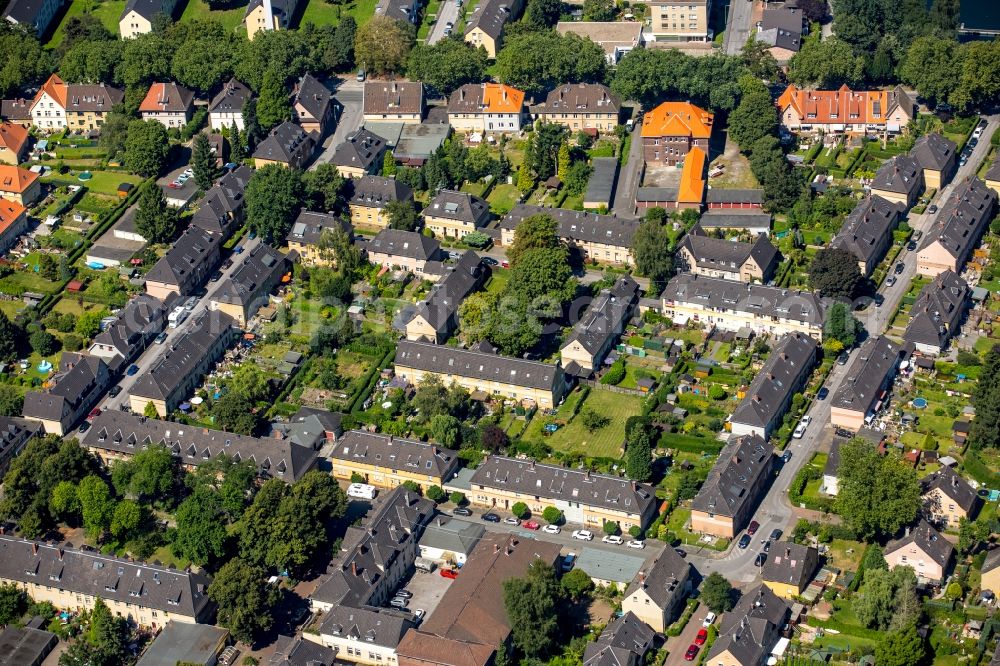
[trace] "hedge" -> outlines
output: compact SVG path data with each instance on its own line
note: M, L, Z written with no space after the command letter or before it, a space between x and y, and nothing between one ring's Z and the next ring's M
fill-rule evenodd
M832 618L827 620L820 620L810 616L806 621L809 626L830 629L837 631L843 634L871 640L878 641L884 638L884 633L877 630L864 627L858 625L848 624Z
M687 601L685 609L679 619L668 627L665 635L674 637L679 636L686 626L699 604L699 600L691 598Z

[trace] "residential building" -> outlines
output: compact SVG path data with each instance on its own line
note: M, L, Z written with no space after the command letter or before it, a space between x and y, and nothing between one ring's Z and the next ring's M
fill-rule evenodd
M622 602L622 611L627 614L631 613L655 631L661 633L666 632L668 626L676 620L693 588L693 567L671 548L664 548L655 558L648 569L641 571L625 592Z
M906 566L914 569L919 583L941 584L945 579L955 552L954 546L932 526L921 518L915 526L905 528L904 535L887 543L884 549L884 556L890 570L900 566Z
M303 406L291 417L290 422L293 426L296 424L309 422L314 420L319 426L322 433L322 438L327 442L334 443L342 436L342 429L341 425L342 417L340 413L317 408Z
M924 189L923 171L919 163L908 155L897 155L884 163L876 173L870 187L871 194L879 196L907 210L913 206Z
M200 287L215 270L220 260L220 247L223 237L192 225L187 228L167 251L147 273L145 287L146 293L166 302L173 294L188 296Z
M0 634L0 666L41 666L59 642L57 635L51 632L38 628L44 624L41 617L37 616L23 626L9 624Z
M0 126L0 163L15 166L24 161L30 135L26 127L20 124L9 122L3 122Z
M54 132L66 129L67 125L66 111L68 91L68 87L57 74L52 74L37 92L31 104L30 109L32 124L37 129L48 132ZM19 0L26 4L28 0Z
M993 190L996 194L1000 195L1000 156L998 154L984 175L985 183L987 187ZM4 118L15 122L13 118L8 118L5 111ZM6 99L4 102L4 109L8 108Z
M189 666L203 666L214 665L227 643L230 635L228 629L205 624L182 623L170 621L143 652L136 666L175 666L180 663Z
M817 294L809 292L704 277L688 273L680 273L670 280L660 297L663 303L663 314L680 326L692 322L722 330L735 332L746 326L756 334L779 335L795 332L805 333L816 339L821 339L824 319L824 308Z
M921 480L921 494L925 513L931 522L945 529L956 529L962 519L974 520L980 507L980 503L976 491L969 482L948 466L943 466L938 470L934 471Z
M766 663L786 627L789 615L789 606L765 585L761 584L743 594L733 610L723 614L718 637L709 649L705 664L729 666L758 666Z
M5 475L13 459L17 457L33 437L41 435L44 431L43 425L35 421L18 417L0 416L0 476Z
M270 296L290 271L295 257L291 255L287 258L277 250L261 242L251 250L239 256L241 263L231 275L213 293L209 302L209 308L223 312L233 318L241 327L246 325L261 307L269 302Z
M229 239L232 235L245 221L244 199L245 189L253 172L249 166L240 166L226 173L210 188L201 201L198 208L193 214L191 224L219 236L223 242Z
M489 83L465 84L451 94L448 104L448 121L456 131L480 133L515 133L521 131L525 95L523 91L503 84ZM495 4L498 0L487 0L472 13L478 13L484 4Z
M173 82L166 83L153 83L139 107L139 111L143 120L161 122L167 129L184 127L190 120L193 112L194 92Z
M128 0L119 18L119 34L124 39L128 39L152 32L156 16L161 15L169 19L172 18L176 5L176 0Z
M901 351L900 347L883 336L874 336L865 340L848 366L845 379L831 398L831 424L836 427L840 427L856 432L873 420L876 413L884 405L888 404L887 394L890 389L898 367Z
M338 229L344 232L349 240L353 239L353 228L349 222L331 213L325 213L303 210L299 214L285 239L290 251L297 252L300 262L311 265L326 266L335 264L335 259L332 255L332 251L325 251L320 248L320 242L325 232L332 232Z
M770 483L774 461L773 446L767 441L756 435L734 436L729 440L692 503L691 530L720 537L733 538L746 527Z
M643 528L655 517L658 502L651 486L618 477L593 473L588 470L568 469L561 466L538 463L530 459L518 459L491 455L473 472L467 497L473 505L509 512L512 505L518 502L524 502L531 512L540 515L546 506L554 506L562 512L566 521L600 531L606 522L618 523L624 533L634 526Z
M253 154L254 166L258 168L272 164L276 164L294 169L303 169L311 159L317 143L317 136L311 133L307 133L302 127L289 121L285 121L271 130L268 136L258 145Z
M529 567L536 562L542 565L554 566L559 558L560 545L543 541L524 539L506 533L489 533L472 552L458 576L446 590L434 612L418 628L408 631L397 648L399 666L425 666L449 664L455 666L487 666L492 663L497 647L508 643L512 631L503 598L503 584L506 580L525 576Z
M296 444L288 438L261 438L146 417L140 412L127 413L116 410L107 410L96 416L91 427L81 439L81 444L108 466L117 461L130 459L138 452L153 446L165 446L186 470L193 471L200 466L225 455L237 461L250 461L256 466L257 476L262 482L273 477L291 483L297 481L315 466L318 454L313 447Z
M206 310L195 317L192 323L155 362L151 367L138 376L129 392L129 403L133 413L144 414L148 405L152 404L161 418L169 415L185 400L200 383L204 376L239 335L235 320L223 312Z
M46 433L65 436L84 418L111 383L109 368L101 358L81 354L64 352L59 362L59 372L49 380L51 385L42 390L25 393L22 414L26 418L43 424Z
M366 245L367 255L370 262L387 267L399 267L421 276L425 273L428 262L440 260L443 255L440 244L437 240L417 232L383 228Z
M457 452L436 445L408 439L356 430L352 430L344 434L329 455L332 466L332 473L335 477L348 480L357 475L365 478L365 483L381 488L392 489L410 480L424 490L433 485L440 486L450 479L459 466Z
M419 542L420 557L449 565L464 566L468 557L487 532L481 523L471 522L440 514L426 526L424 533Z
M818 568L818 552L816 548L787 541L779 541L772 543L769 555L761 571L762 582L777 596L789 600L799 597L811 581Z
M631 277L626 275L617 279L610 289L604 289L594 298L573 328L572 332L560 350L561 362L567 374L579 376L590 376L596 368L600 368L605 356L621 334L630 318L639 300L640 290L638 285Z
M351 223L356 227L365 227L382 229L387 228L390 222L386 207L390 202L413 202L413 191L408 185L391 178L367 175L353 181L353 193L348 202L351 213Z
M574 133L584 130L593 130L611 133L619 123L621 110L621 99L604 84L577 83L561 85L549 92L544 103L531 108L532 114L542 121L564 125ZM583 22L571 22L571 27L601 25ZM641 25L628 22L609 24L636 27L641 31Z
M779 252L764 235L760 235L753 243L734 241L711 237L699 226L695 225L681 242L677 251L678 269L707 277L746 282L768 283L773 276L779 259Z
M807 30L807 24L804 19L803 10L797 7L791 7L787 6L775 9L765 9L758 24L755 39L771 47L769 50L778 62L786 62L801 49L803 35Z
M58 131L64 129L81 132L90 132L99 130L107 114L115 104L121 103L125 97L123 91L101 83L93 84L66 84L54 73L39 90L30 106L31 124L41 131Z
M839 493L840 446L844 440L840 438L835 437L831 444L826 463L824 469L820 488L820 492L826 495L836 497Z
M584 39L590 39L604 50L606 59L609 65L614 66L628 53L634 49L643 47L644 42L642 36L642 24L638 22L620 21L603 22L579 21L561 21L556 24L556 31L561 35L574 34Z
M909 318L904 337L906 342L914 345L918 352L928 355L939 355L946 349L951 338L959 332L966 312L971 303L971 291L965 280L951 270L945 270L923 287L910 308Z
M884 132L895 134L904 131L911 120L916 117L917 108L914 102L900 86L888 91L853 91L844 84L839 89L830 91L802 89L790 84L776 101L781 126L790 132L807 132L822 131L827 134L843 133L861 135Z
M0 254L4 254L16 245L21 235L27 232L29 224L26 208L15 202L0 198Z
M397 663L396 648L406 633L415 626L413 621L407 617L374 607L336 606L325 613L317 635L303 634L303 639L319 643L337 655L337 661L369 665ZM379 575L376 570L370 575Z
M396 20L404 21L415 25L419 25L420 15L420 3L416 0L379 0L375 9L375 15L382 16L387 16Z
M408 341L424 339L439 343L443 343L458 325L457 315L460 304L469 295L481 286L489 275L489 269L483 265L475 252L465 251L454 267L448 267L448 272L440 282L433 287L429 295L418 304L412 317L405 323L405 333Z
M656 636L656 632L634 614L626 611L621 617L614 618L603 630L597 640L588 642L583 655L583 666L643 666L646 662L646 656L653 647Z
M42 187L39 174L19 167L0 163L0 198L14 202L26 208L32 205L42 196Z
M173 568L102 554L94 549L79 550L66 543L53 545L43 542L31 541L7 535L0 535L0 582L13 585L26 592L36 603L49 602L58 609L78 612L92 609L97 599L101 599L113 614L144 627L155 629L170 622L189 623L208 622L213 606L206 593L210 580L207 576Z
M422 212L426 229L430 229L436 236L460 239L466 235L477 231L486 226L490 219L490 211L487 202L481 198L468 193L451 190L440 190Z
M862 276L869 277L885 256L893 241L893 232L900 219L900 210L897 205L878 195L871 195L861 200L847 217L836 235L830 243L831 247L848 251L856 256Z
M692 148L698 147L704 155L707 155L714 119L714 115L688 102L665 102L643 115L641 134L644 160L648 164L673 166L683 161Z
M754 377L744 397L736 408L729 420L732 434L737 436L754 435L767 440L781 425L795 394L803 390L817 361L818 342L804 333L795 332L784 335L776 345L761 369Z
M363 97L363 121L370 122L420 123L424 113L424 93L423 82L395 81L367 81L364 86Z
M929 189L937 190L946 185L954 173L957 161L957 148L956 143L938 133L927 133L918 138L909 152L910 156L922 167L925 186Z
M243 24L247 32L248 38L252 40L259 31L281 30L288 29L298 9L298 0L251 0L247 6L243 20Z
M714 34L709 25L709 20L712 10L713 0L648 0L649 12L648 23L656 42L710 42Z
M292 110L293 120L301 126L304 131L317 134L321 137L333 128L334 113L335 105L332 93L328 87L310 73L305 73L297 83L293 92Z
M235 126L241 131L245 129L245 120L243 114L246 102L252 98L253 94L248 87L233 77L227 82L211 101L209 105L209 124L211 129L217 131L228 130Z
M508 22L516 19L521 10L521 3L517 0L485 0L476 6L472 13L468 16L464 36L464 40L475 48L482 46L490 59L495 59L502 46L505 27Z
M995 593L1000 591L1000 549L994 549L987 552L981 571L981 581L980 586L981 590L989 590Z
M120 370L139 356L165 327L167 316L167 309L161 301L147 294L139 294L130 300L118 314L116 319L95 336L88 351L93 356L104 358L111 369Z
M579 250L584 258L606 263L630 265L634 262L631 253L632 238L639 225L638 220L565 209L544 207L526 204L517 204L500 222L501 244L508 247L513 244L516 229L523 220L532 216L542 214L552 217L557 222L557 233L561 241Z
M15 98L13 99L5 99L0 102L0 116L2 116L3 121L22 126L26 129L32 127L32 122L31 107L34 101L23 98Z
M933 277L946 270L961 274L975 247L979 242L986 227L997 211L997 193L989 188L974 175L956 185L940 210L932 226L925 234L918 249L917 258L917 274Z
M398 344L395 359L395 374L402 377L414 385L418 385L428 377L438 377L446 386L454 382L472 392L478 392L504 400L531 402L541 408L548 409L555 407L566 391L566 383L561 366L489 353L455 348L422 341L402 340Z
M383 138L365 129L361 128L347 138L347 140L336 148L330 163L336 166L340 175L346 178L360 179L366 175L380 173L386 149L386 143Z
M337 654L334 650L307 639L304 632L301 637L291 637L283 635L279 635L275 644L275 649L266 666L336 666L337 660Z
M64 0L12 0L7 5L2 15L7 22L15 26L22 26L29 32L33 33L41 38L48 32L52 21L62 6Z
M444 144L451 134L451 126L439 114L443 112L438 106L434 111L436 121L429 118L420 124L367 123L368 128L379 134L391 135L392 139L389 143L395 160L398 164L415 167L423 166Z

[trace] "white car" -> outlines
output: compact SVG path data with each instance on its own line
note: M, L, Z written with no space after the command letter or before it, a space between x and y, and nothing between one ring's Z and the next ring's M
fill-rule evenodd
M594 534L588 530L574 530L571 536L575 539L586 541L590 541L594 539Z
M644 541L630 540L627 544L627 548L638 549L644 549L645 545Z
M715 621L717 617L714 612L709 612L706 616L703 622L703 627L706 628L710 627Z
M796 427L793 433L793 437L799 439L803 437L806 430L811 421L811 417L807 415L803 416L799 423Z
M624 541L622 537L618 535L606 535L602 538L602 542L615 545L620 545L624 543Z
M558 534L562 531L558 526L549 524L551 525L545 525L542 529L543 532L551 534Z

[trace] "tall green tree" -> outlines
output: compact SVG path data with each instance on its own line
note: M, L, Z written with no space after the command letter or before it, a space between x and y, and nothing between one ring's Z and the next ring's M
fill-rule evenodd
M879 641L875 649L875 660L881 666L919 666L926 663L927 653L926 642L917 632L916 627L911 626L901 631L888 633L883 640Z
M625 459L626 475L633 480L642 481L648 481L652 475L652 456L650 436L648 429L635 428L632 432L627 442Z
M193 142L191 164L198 187L206 191L211 187L219 173L216 164L216 157L212 152L210 143L206 133L200 132L195 137Z
M177 532L172 547L176 555L186 558L201 567L217 561L225 555L227 536L223 513L222 501L217 493L207 488L199 488L180 504L175 515Z
M389 219L389 228L407 231L416 231L420 223L420 217L413 200L392 200L385 207L385 211Z
M845 348L853 347L863 329L862 325L852 314L848 305L841 301L836 301L827 310L823 330L824 341L831 340L836 340Z
M585 0L583 6L583 14L584 20L590 21L603 22L613 21L616 17L618 13L618 9L614 0Z
M453 39L443 39L432 45L418 44L409 52L406 69L408 78L425 83L429 87L442 95L448 95L463 85L469 83L478 83L484 80L488 63L488 59L484 49L473 47L464 41Z
M528 251L534 249L550 249L559 247L560 243L557 233L557 222L548 214L538 214L524 218L515 230L513 242L507 251L507 256L512 266L516 266L522 256Z
M302 189L301 177L298 171L271 164L255 171L247 184L245 195L246 214L253 229L266 243L273 244L279 242L285 238L298 211Z
M531 564L525 578L512 578L503 582L503 600L512 631L514 644L529 657L541 657L550 652L555 646L559 628L558 610L566 595L559 583L554 569L544 562L536 561Z
M520 23L529 31L543 31L553 28L560 18L562 11L562 5L561 0L529 0L526 6L523 18Z
M903 525L910 524L916 518L920 503L920 485L914 469L902 460L898 454L890 453L881 456L872 444L860 438L855 438L841 445L841 462L838 469L839 491L835 504L837 511L848 525L862 538L869 539L878 536L894 535Z
M649 216L641 223L633 236L631 250L638 273L645 276L660 290L673 274L674 266L674 258L670 236L662 221L656 217Z
M84 526L88 533L95 536L100 536L104 531L109 529L114 515L115 500L108 486L99 476L91 475L81 480L78 487L78 494Z
M410 52L415 42L415 32L412 24L386 16L375 16L357 30L354 49L357 65L372 75L384 75L403 72Z
M159 185L155 181L149 180L142 185L135 217L136 231L151 243L164 243L172 239L177 234L177 217L175 209L168 206L165 196Z
M747 152L759 139L776 133L778 125L777 111L766 86L757 77L747 76L740 79L741 90L743 94L739 104L730 116L729 123L729 137Z
M166 164L169 148L169 141L166 129L161 123L154 121L133 120L129 124L124 146L125 150L123 160L124 167L132 172L145 177L155 177L162 171Z
M23 338L23 332L7 317L6 313L0 312L0 361L8 363L14 360L18 357L18 346Z
M969 440L971 448L1000 448L1000 345L994 345L986 354L979 380L973 391L972 404L976 410L976 417L971 423Z
M247 562L238 558L234 558L222 566L216 574L208 588L208 595L218 606L218 622L229 630L237 640L251 644L264 632L268 631L273 625L273 609L280 599L280 593L278 589L267 583L267 572L264 568Z
M732 609L734 605L733 595L734 591L732 586L727 579L717 572L712 572L702 583L700 594L702 600L713 612L718 613L726 612Z
M863 277L858 266L856 258L851 252L838 248L822 248L816 252L809 270L809 281L810 287L825 296L848 299L852 299L858 294L863 282Z
M155 445L137 452L131 459L119 461L112 466L112 482L119 494L134 497L141 500L165 500L173 488L178 469L176 461L169 449L162 445Z
M844 84L855 85L863 81L864 67L864 59L855 55L850 45L833 37L825 40L806 40L800 51L793 56L789 64L789 78L798 85L816 85L823 88L835 88Z
M602 48L590 40L574 34L561 35L553 31L529 32L511 37L497 55L494 67L496 77L501 82L533 94L551 89L562 83L589 82L599 82L604 79L607 67L607 62Z
M274 127L291 118L291 108L288 91L285 86L285 75L273 68L269 68L264 75L263 81L256 107L258 121L261 128L265 133Z

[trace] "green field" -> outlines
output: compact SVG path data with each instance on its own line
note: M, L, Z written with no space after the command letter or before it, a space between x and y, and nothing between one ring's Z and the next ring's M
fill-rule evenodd
M72 0L60 24L54 32L48 43L49 47L56 47L61 43L64 37L65 27L70 18L86 14L91 14L99 19L104 26L116 36L119 31L119 18L126 4L126 0L103 0L96 2L92 0Z
M499 215L503 215L507 213L517 204L520 199L520 193L514 185L508 184L498 184L490 194L487 199L490 204L491 211Z
M568 420L572 410L580 395L578 391L569 396L554 418L555 421L569 421L552 434L543 436L543 425L554 420L540 415L535 416L523 435L524 440L543 442L558 451L579 453L589 456L619 458L624 436L625 421L628 417L640 414L642 399L637 396L615 393L610 391L594 388L590 392L581 409L590 409L610 419L609 425L592 433L585 428L578 416Z
M309 0L300 21L300 25L311 23L315 25L338 25L343 15L351 15L359 26L364 25L374 14L377 0L354 0L341 6L329 3L325 0Z
M183 21L212 19L216 21L229 31L235 31L242 23L245 12L245 6L227 10L212 10L204 0L188 0L180 20Z
M117 186L125 181L137 185L144 180L139 176L123 172L113 171L91 171L92 178L85 182L77 180L76 174L53 175L43 178L43 182L51 183L55 185L84 185L93 193L117 198Z

